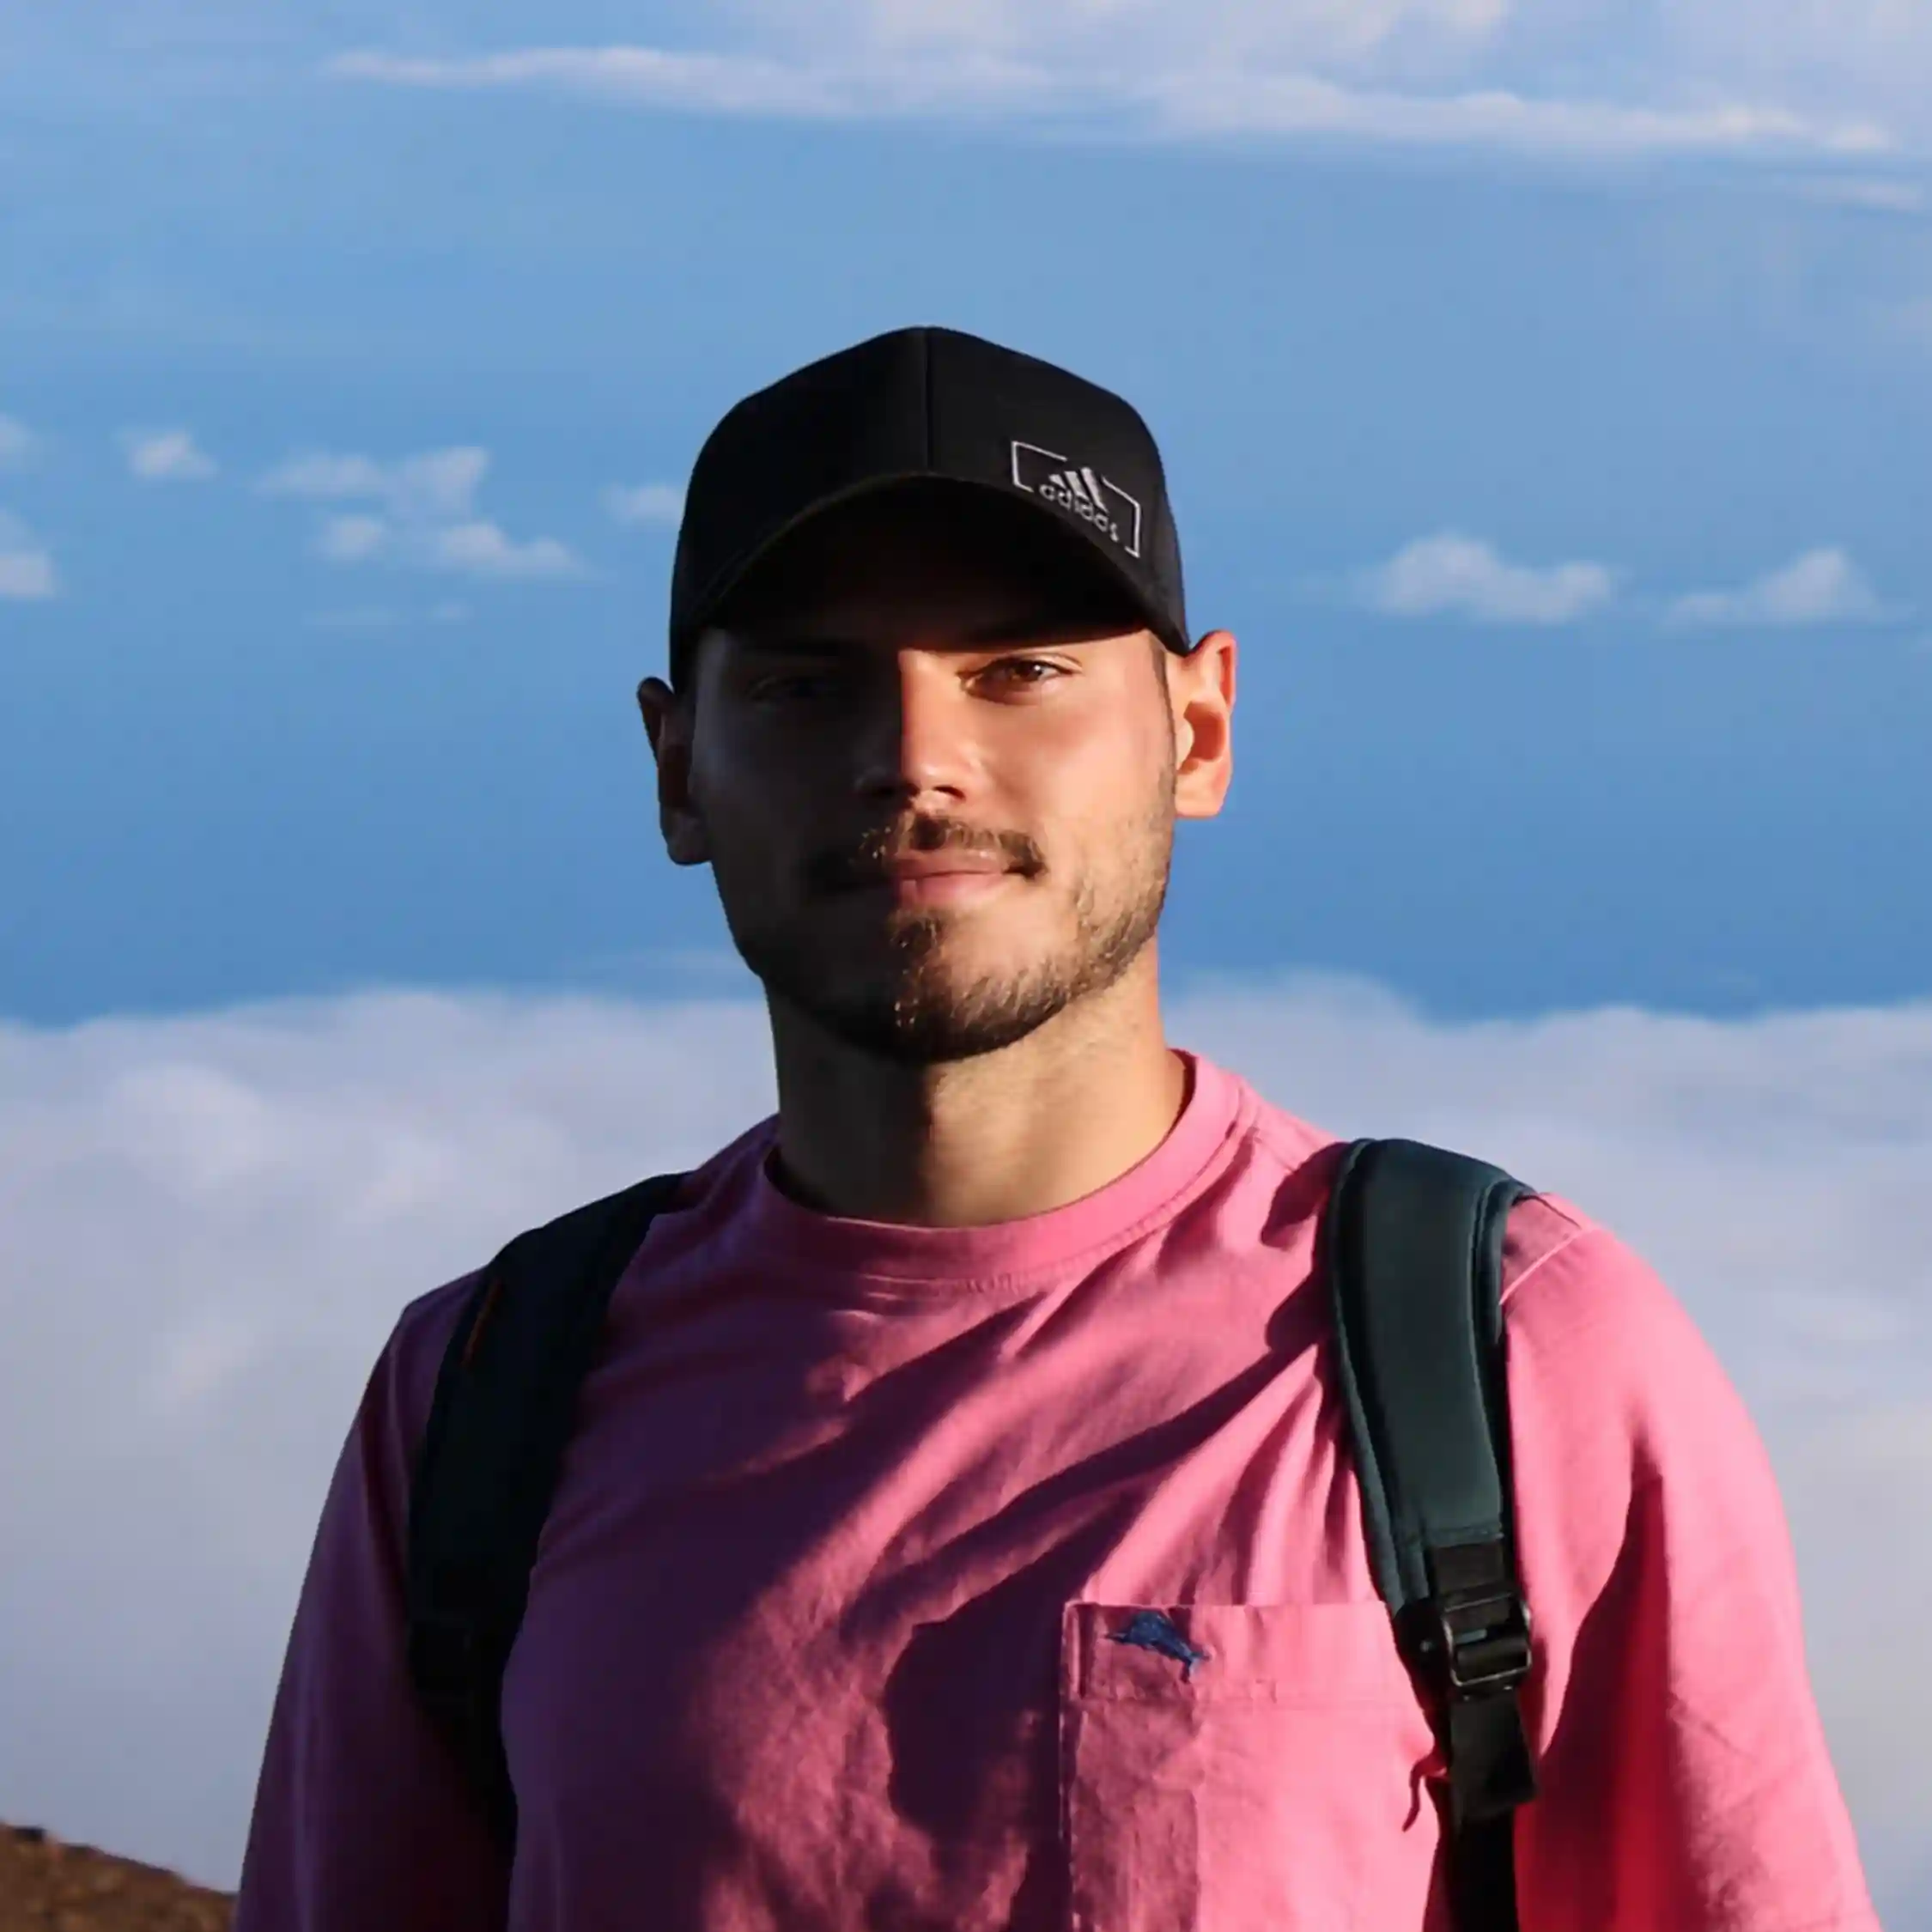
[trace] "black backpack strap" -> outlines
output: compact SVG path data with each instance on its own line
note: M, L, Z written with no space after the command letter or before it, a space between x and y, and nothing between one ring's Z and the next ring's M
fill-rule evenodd
M1495 1166L1410 1140L1357 1140L1345 1151L1324 1231L1340 1374L1352 1429L1371 1564L1406 1658L1427 1689L1448 1768L1449 1880L1457 1932L1516 1932L1513 1812L1536 1792L1534 1771L1516 1695L1531 1664L1530 1622L1514 1560L1508 1413L1500 1295L1502 1249L1510 1208L1533 1190Z
M517 1814L499 1724L502 1674L523 1617L538 1540L574 1424L579 1385L597 1353L611 1290L638 1250L652 1218L672 1204L683 1175L657 1176L516 1236L482 1274L449 1338L414 1471L409 1510L406 1583L409 1668L419 1696L464 1764L505 1855L513 1852Z

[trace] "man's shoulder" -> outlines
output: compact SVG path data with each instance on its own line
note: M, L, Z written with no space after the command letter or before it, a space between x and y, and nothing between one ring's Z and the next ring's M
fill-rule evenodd
M1531 1280L1561 1255L1571 1267L1581 1262L1587 1272L1601 1266L1597 1248L1615 1249L1615 1237L1565 1197L1538 1191L1524 1197L1512 1207L1507 1224L1502 1258L1502 1293L1506 1309Z
M1523 1198L1511 1211L1504 1247L1502 1291L1505 1316L1511 1327L1597 1331L1601 1340L1606 1329L1651 1334L1661 1320L1668 1324L1688 1321L1676 1298L1649 1261L1615 1231L1560 1194L1538 1193Z
M391 1396L404 1420L418 1425L427 1419L440 1365L463 1315L507 1240L601 1208L611 1195L598 1194L513 1227L508 1236L495 1236L489 1256L463 1273L440 1283L404 1303L382 1347L375 1374L388 1382ZM703 1200L726 1156L736 1151L737 1144L695 1169L665 1170L677 1183L674 1206L682 1210Z
M1513 1206L1506 1226L1502 1260L1502 1292L1505 1308L1525 1284L1559 1255L1582 1266L1586 1273L1612 1272L1635 1260L1608 1230L1567 1198L1553 1193L1535 1190ZM1287 1219L1314 1219L1325 1212L1350 1140L1265 1101L1255 1109L1252 1137L1273 1161L1272 1178ZM1508 1163L1477 1147L1456 1146L1447 1150L1473 1156L1508 1170Z
M385 1352L403 1356L431 1355L440 1361L465 1308L508 1241L603 1211L620 1190L612 1190L569 1202L560 1209L529 1218L495 1237L489 1256L465 1273L418 1294L404 1304L395 1321ZM673 1198L668 1206L683 1211L705 1197L726 1155L737 1151L737 1143L696 1168L671 1170L648 1177L675 1182Z
M389 1426L405 1442L414 1442L426 1424L441 1364L465 1306L483 1279L486 1268L481 1266L417 1296L402 1307L380 1350L371 1376L369 1394L384 1409Z
M439 1357L453 1333L465 1305L481 1282L488 1264L483 1264L423 1292L404 1303L396 1319L390 1340L391 1348L411 1352L431 1348Z
M1680 1485L1687 1479L1761 1487L1763 1451L1740 1394L1686 1304L1650 1262L1625 1239L1561 1196L1547 1195L1521 1202L1512 1217L1505 1267L1504 1315L1509 1346L1513 1426L1526 1442L1548 1451L1563 1443L1563 1461L1575 1472L1594 1463L1613 1486L1671 1476Z

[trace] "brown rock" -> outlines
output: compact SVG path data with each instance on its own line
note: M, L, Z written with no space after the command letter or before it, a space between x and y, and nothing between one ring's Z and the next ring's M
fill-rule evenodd
M0 1826L0 1932L229 1932L233 1897L192 1884L173 1872L50 1837L42 1826Z

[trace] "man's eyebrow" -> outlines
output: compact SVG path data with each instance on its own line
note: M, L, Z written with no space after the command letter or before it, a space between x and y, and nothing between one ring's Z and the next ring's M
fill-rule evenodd
M733 639L738 655L765 658L811 655L818 656L835 654L857 648L854 641L835 636L816 636L809 635L738 635Z
M1111 635L1112 620L1091 620L1042 615L1017 619L1004 619L957 634L951 641L961 650L995 648L1005 646L1068 648ZM736 641L741 655L762 658L821 657L860 653L874 647L866 642L841 635L799 632L738 635Z
M991 647L1011 644L1018 648L1035 642L1044 647L1071 647L1115 635L1117 620L1070 615L1063 611L1055 613L1038 612L1018 622L1000 621L965 633L961 641L979 647Z

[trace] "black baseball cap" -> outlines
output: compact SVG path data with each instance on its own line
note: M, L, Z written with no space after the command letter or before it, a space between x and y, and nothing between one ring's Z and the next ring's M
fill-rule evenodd
M1157 445L1142 416L1121 397L1060 368L968 333L921 325L884 333L803 367L738 403L721 419L700 450L688 486L672 572L669 647L674 677L695 639L756 564L814 515L892 485L937 481L1006 499L1060 527L1078 556L1098 560L1170 651L1189 652L1178 542Z

